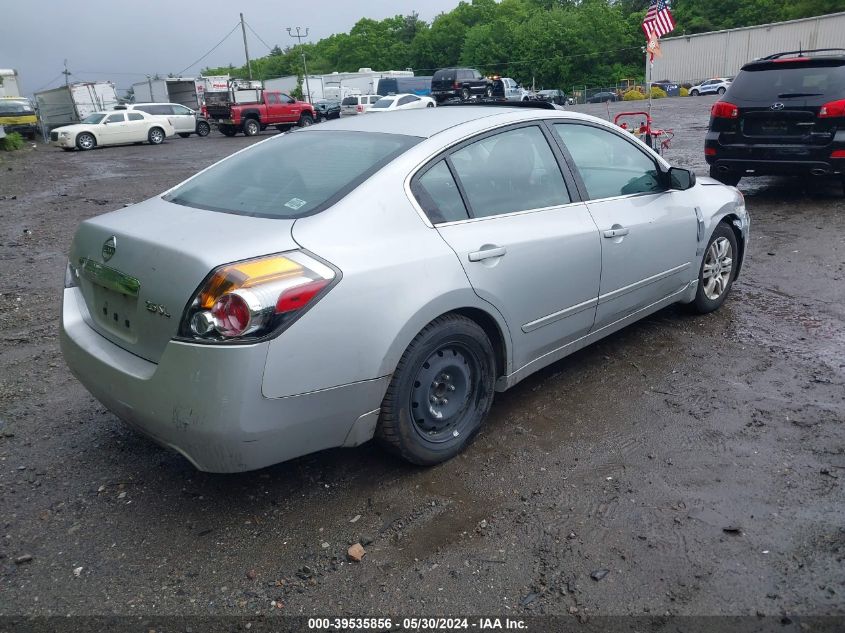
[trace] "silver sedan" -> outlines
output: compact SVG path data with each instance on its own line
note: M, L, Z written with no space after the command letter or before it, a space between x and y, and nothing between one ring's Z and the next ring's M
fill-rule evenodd
M742 265L750 223L739 191L670 165L628 133L604 121L575 113L529 108L455 106L339 120L268 139L231 156L154 199L83 222L72 243L64 291L61 340L66 363L92 394L119 417L161 444L179 451L199 469L223 473L254 469L330 447L359 445L375 437L388 449L417 464L436 464L460 452L482 425L498 391L505 391L535 371L672 303L684 303L702 314L723 304Z

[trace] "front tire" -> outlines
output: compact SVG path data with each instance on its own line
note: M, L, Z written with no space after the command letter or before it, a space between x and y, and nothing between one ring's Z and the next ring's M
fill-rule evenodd
M77 148L83 151L90 150L97 146L96 140L94 136L90 133L86 132L82 132L77 136L76 140L76 144Z
M451 314L440 317L429 324L414 338L400 360L383 401L376 436L386 449L415 464L432 465L448 460L463 450L485 420L493 401L496 366L493 348L483 329L473 321L463 316Z
M485 91L485 94L487 98L492 98L493 94L493 87L488 85Z
M155 127L149 131L148 136L148 140L151 145L158 145L164 142L165 138L165 133L161 128Z
M697 90L691 90L689 94L692 96L696 97L699 96L699 91Z
M256 136L261 132L260 124L254 119L247 119L243 124L243 131L244 135L249 137Z
M717 89L717 93L720 95L721 95L725 94L726 90L724 87L721 87Z
M704 252L698 279L698 286L696 296L692 306L695 311L701 314L705 314L716 310L722 305L730 292L735 277L738 252L736 237L731 227L724 223L720 223L714 231Z
M302 128L311 126L315 122L310 114L302 114L297 125Z
M208 136L211 130L210 124L204 121L198 121L196 128L196 134L201 137Z

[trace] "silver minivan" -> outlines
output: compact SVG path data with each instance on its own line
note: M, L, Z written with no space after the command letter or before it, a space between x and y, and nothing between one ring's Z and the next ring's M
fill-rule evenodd
M341 105L341 115L355 115L367 112L382 96L380 95L353 95L343 98Z
M140 110L154 116L162 116L167 117L180 137L185 138L193 134L203 137L208 135L210 131L210 125L201 114L183 105L174 103L138 103L118 106L114 109Z

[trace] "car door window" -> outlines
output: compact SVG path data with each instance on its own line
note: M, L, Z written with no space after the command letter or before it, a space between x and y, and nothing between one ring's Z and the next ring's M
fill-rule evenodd
M405 96L399 99L399 101L397 105L400 106L408 104L419 100L417 97L408 95L410 96Z
M450 170L445 160L441 160L433 167L429 169L416 179L412 186L412 190L418 202L433 224L468 219L468 213L458 188Z
M173 114L178 115L186 116L187 115L192 115L193 111L186 107L181 105L172 105Z
M611 132L593 126L574 124L556 124L552 127L568 150L587 190L588 197L593 200L631 194L660 192L664 189L655 161L632 143Z
M473 217L482 217L561 205L571 201L562 175L553 153L541 129L536 126L526 126L497 134L471 144L453 153L451 157L457 175L464 189Z
M110 114L105 120L104 123L116 123L125 121L125 114L122 113Z
M269 94L268 97L268 103L271 105L280 105L281 103L281 99L279 95L275 94Z
M144 117L142 113L136 112L128 112L127 115L129 121L143 121Z

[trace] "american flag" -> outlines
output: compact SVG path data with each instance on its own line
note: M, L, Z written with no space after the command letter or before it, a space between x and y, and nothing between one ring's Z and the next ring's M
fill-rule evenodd
M642 28L648 38L653 31L657 37L661 37L674 29L675 23L668 6L667 0L651 0L642 24Z

